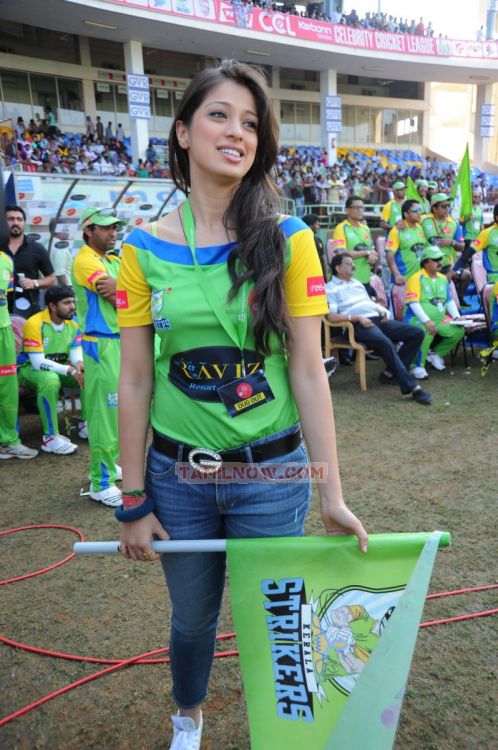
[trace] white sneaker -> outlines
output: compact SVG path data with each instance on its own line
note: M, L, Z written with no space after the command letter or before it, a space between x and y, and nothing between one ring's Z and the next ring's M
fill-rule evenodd
M192 718L178 715L172 717L173 726L174 730L172 742L170 746L170 750L200 750L201 739L203 724L202 713L199 725L196 729L194 720Z
M442 371L446 369L444 360L441 356L436 353L429 353L426 357L426 361L430 363L435 370Z
M419 380L424 380L429 378L428 374L425 368L426 367L419 366L415 366L417 367L413 367L410 371L413 377L414 377Z
M78 436L82 439L88 439L88 430L86 421L80 421L78 425Z
M83 494L88 494L90 498L109 507L119 507L122 503L121 492L114 484L110 487L99 491L94 491L91 485L89 492Z
M8 459L12 458L23 459L30 459L35 457L39 454L37 450L29 448L21 443L19 443L12 445L0 445L0 459Z
M72 455L77 449L77 445L71 443L69 439L64 436L58 434L56 435L44 435L42 441L41 450L48 453L52 453L58 455Z

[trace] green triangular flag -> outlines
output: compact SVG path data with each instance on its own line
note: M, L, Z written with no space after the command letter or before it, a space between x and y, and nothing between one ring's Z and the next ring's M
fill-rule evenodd
M472 190L470 170L470 165L469 150L468 143L450 195L452 202L451 214L454 220L458 222L462 216L466 216L472 212Z

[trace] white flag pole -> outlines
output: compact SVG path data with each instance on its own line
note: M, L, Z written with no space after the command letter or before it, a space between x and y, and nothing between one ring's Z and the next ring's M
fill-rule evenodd
M202 552L224 552L226 549L226 540L222 539L208 539L206 540L185 540L153 541L151 544L152 549L157 553ZM120 542L116 541L95 542L76 542L72 548L76 554L111 554L118 553L118 549Z

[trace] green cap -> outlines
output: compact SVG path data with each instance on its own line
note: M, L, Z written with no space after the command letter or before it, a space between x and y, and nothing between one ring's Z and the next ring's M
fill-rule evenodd
M424 179L418 179L416 182L416 187L423 187L427 188L429 185L428 181Z
M440 248L435 246L428 246L424 248L420 257L420 264L422 265L423 261L428 259L437 260L442 260L443 254Z
M114 224L125 225L126 221L118 218L115 209L111 208L106 208L92 207L83 211L81 218L81 225L83 228L93 224L104 227L110 226Z
M438 189L438 183L435 181L428 181L427 186L429 189L436 190Z
M431 207L435 205L437 203L439 203L450 200L448 195L444 193L440 192L441 193L436 193L432 195L431 200Z
M405 189L406 187L406 185L401 181L397 181L393 184L392 188L395 190L401 189Z

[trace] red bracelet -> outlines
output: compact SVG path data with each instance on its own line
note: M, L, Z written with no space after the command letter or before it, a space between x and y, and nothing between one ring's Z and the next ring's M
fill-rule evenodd
M145 491L139 494L135 493L129 494L123 492L121 496L123 508L126 509L136 507L142 505L146 500L146 495Z

